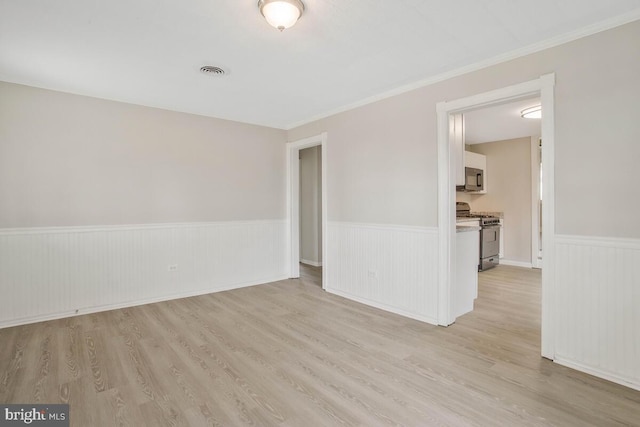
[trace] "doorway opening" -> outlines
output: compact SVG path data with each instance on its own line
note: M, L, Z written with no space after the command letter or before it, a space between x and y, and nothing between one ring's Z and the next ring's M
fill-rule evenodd
M473 302L464 308L473 312L463 316L466 312L458 309L456 322L468 328L480 324L487 338L500 337L503 348L517 348L524 354L540 354L541 271L538 267L539 254L536 249L540 233L538 216L540 173L539 144L541 132L541 118L525 118L520 114L523 110L541 104L538 96L457 113L462 118L464 145L464 167L481 169L483 180L482 190L471 190L465 186L457 189L456 197L457 225L480 225L480 244L477 278L456 277L456 283L475 281L477 291ZM466 249L464 235L457 235L457 260ZM457 274L475 274L459 267ZM459 292L455 295L459 305L462 298Z
M456 150L460 150L454 138L450 138L450 116L474 110L538 96L544 112L541 124L541 135L544 142L542 149L542 162L545 181L542 204L542 223L544 227L545 268L542 273L541 332L541 353L543 357L554 359L555 351L553 331L554 307L553 279L555 274L554 265L554 155L554 92L555 78L554 74L547 74L538 79L469 97L448 102L442 102L437 105L438 122L439 206L439 247L440 251L439 270L438 323L446 327L455 321L452 308L453 299L452 294L456 277L455 264L456 254L456 173L461 168L457 164Z
M496 251L498 264L529 268L541 268L541 200L540 196L541 184L541 152L540 148L541 118L523 118L521 112L533 106L541 105L538 96L481 108L461 114L464 127L464 167L479 168L483 171L483 191L473 191L458 189L455 202L463 202L468 204L472 213L500 219L499 246Z
M322 272L322 202L321 198L322 190L322 145L317 145L299 150L299 202L300 206L299 213L299 231L300 239L299 252L301 268L301 278L306 279L311 283L320 285Z
M327 199L326 172L327 168L326 155L327 133L322 134L296 141L287 144L287 225L289 237L287 247L287 269L290 278L300 278L304 276L315 283L321 281L323 290L325 289L327 265Z

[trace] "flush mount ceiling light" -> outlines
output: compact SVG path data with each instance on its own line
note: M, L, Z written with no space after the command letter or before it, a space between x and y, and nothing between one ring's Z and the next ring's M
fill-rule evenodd
M281 31L282 31L291 27L296 23L301 16L304 10L304 6L301 0L258 0L258 6L260 11L269 24Z
M542 116L541 105L537 105L523 110L521 112L521 118L540 119Z

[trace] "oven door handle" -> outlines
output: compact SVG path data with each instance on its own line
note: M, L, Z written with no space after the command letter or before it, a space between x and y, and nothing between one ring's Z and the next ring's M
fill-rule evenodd
M498 229L502 227L501 225L497 224L493 225L483 225L482 228L483 229L487 230Z

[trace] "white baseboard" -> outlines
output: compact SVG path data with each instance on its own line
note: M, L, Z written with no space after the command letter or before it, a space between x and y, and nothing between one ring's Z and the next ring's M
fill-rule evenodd
M359 297L345 292L329 288L325 290L332 294L363 304L406 317L427 323L437 326L438 324L437 319L406 311L399 309L396 307L384 304L364 298Z
M514 261L505 259L501 259L500 258L499 263L503 265L519 267L528 268L533 268L532 263L528 262Z
M586 373L612 382L618 384L640 391L640 382L636 382L630 381L614 374L610 373L573 361L560 358L556 358L554 362L560 365Z
M309 260L301 259L300 262L301 263L312 266L317 267L322 267L322 262L311 261Z
M84 315L89 314L114 310L128 308L167 301L205 295L237 289L270 283L289 279L285 276L245 283L232 284L224 286L216 286L215 289L206 289L164 296L160 297L122 303L90 307L86 309L80 309L73 311L69 311L38 316L34 316L2 322L0 322L0 329L17 326Z

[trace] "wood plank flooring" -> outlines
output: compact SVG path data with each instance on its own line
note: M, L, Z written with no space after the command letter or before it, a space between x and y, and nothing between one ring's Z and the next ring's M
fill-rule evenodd
M0 403L70 403L71 426L327 426L332 425L391 426L607 426L640 425L640 392L559 366L540 357L540 272L504 266L482 273L476 309L448 328L436 327L377 310L321 291L320 270L303 266L302 278L214 294L0 330Z

